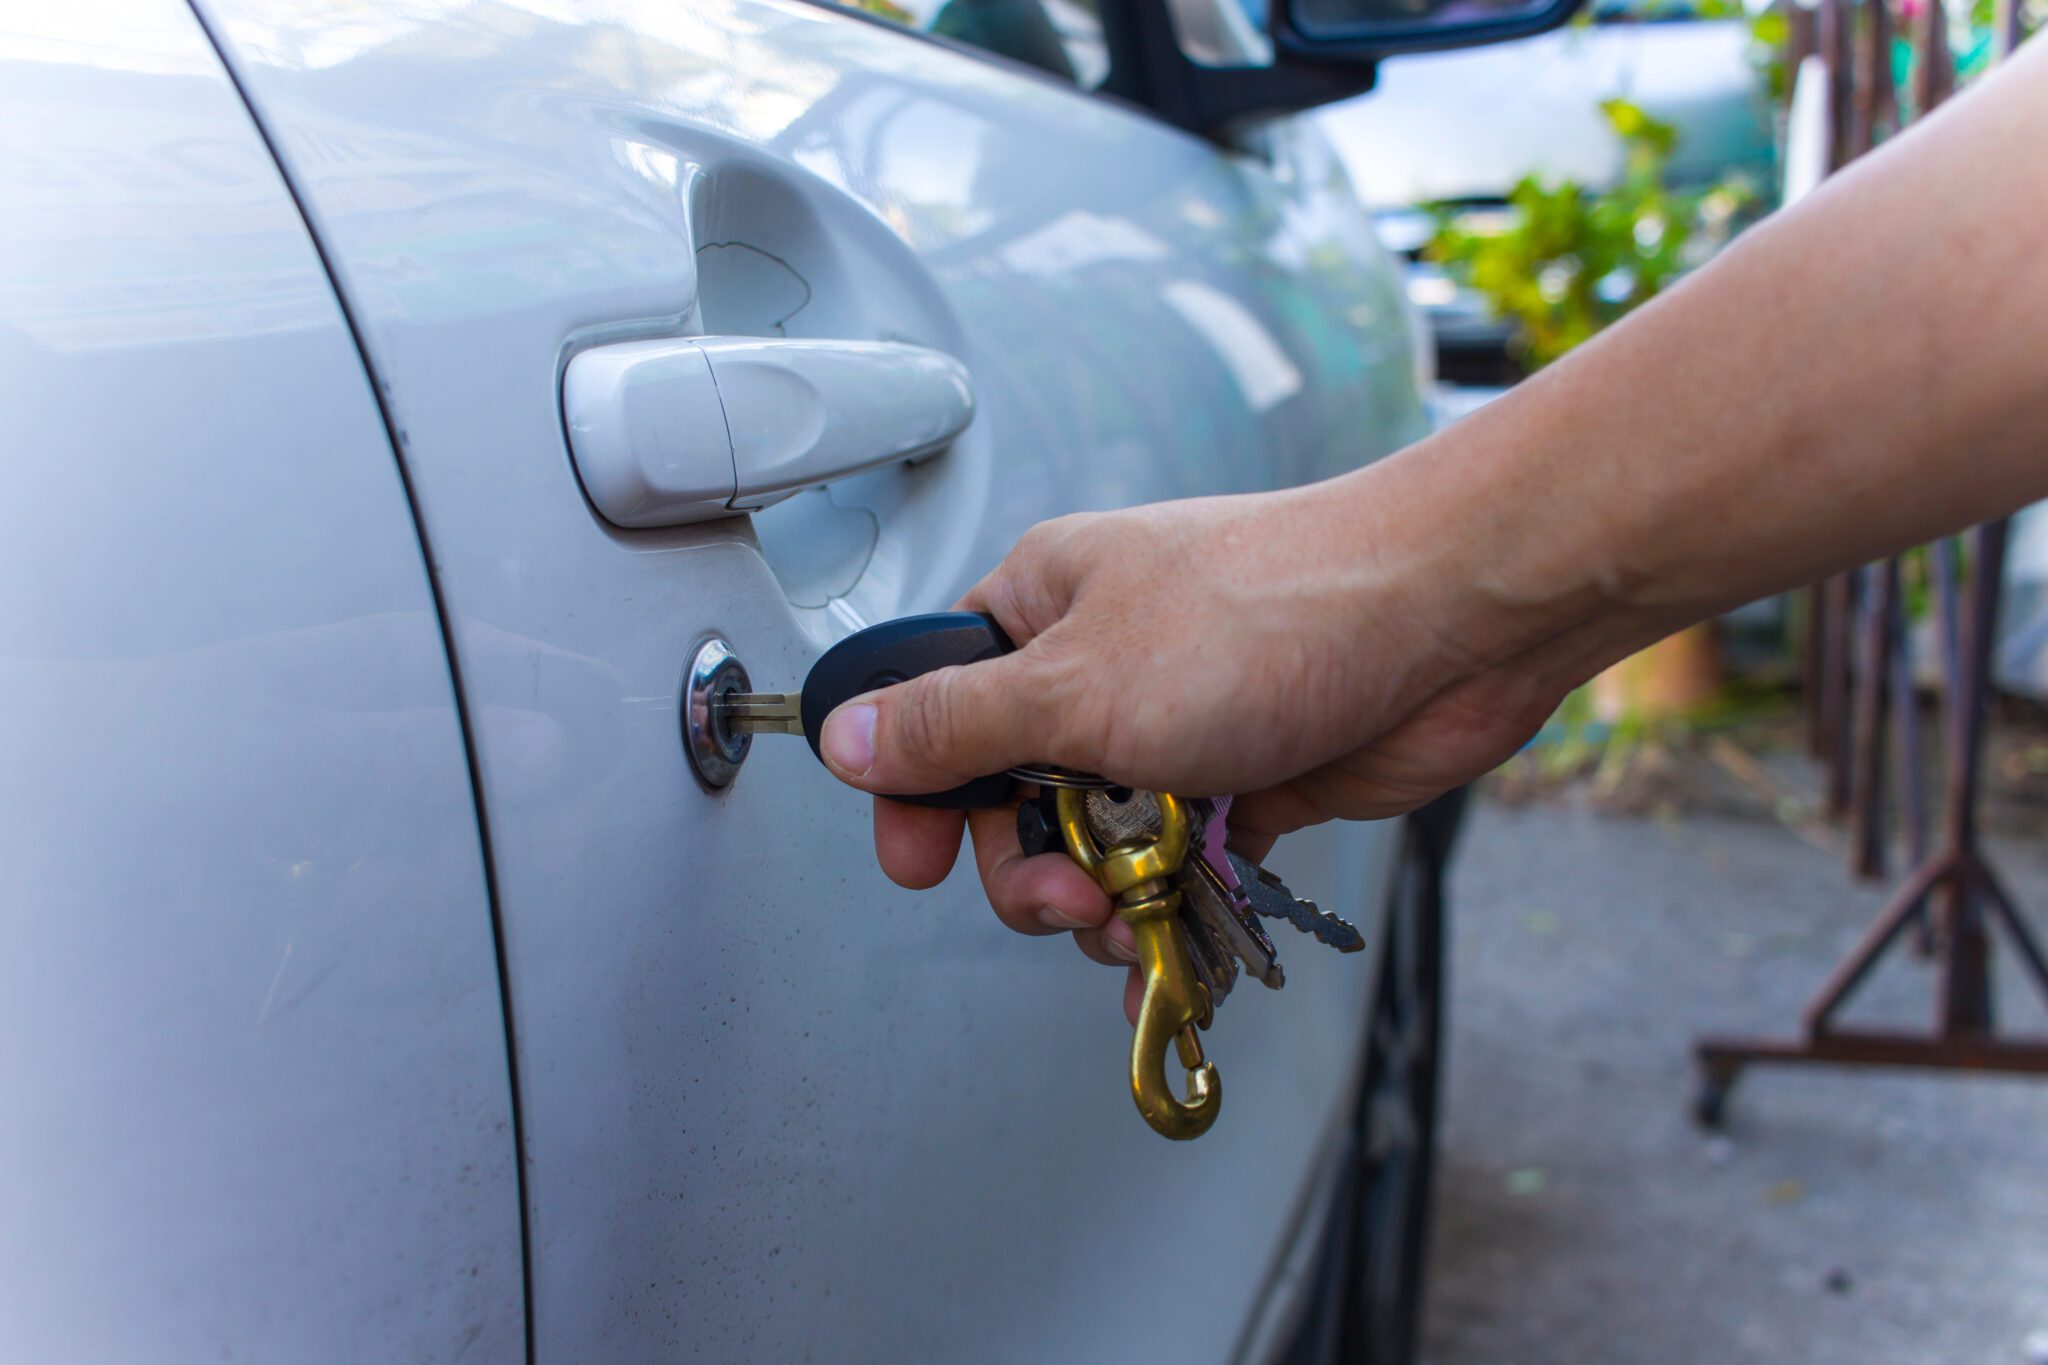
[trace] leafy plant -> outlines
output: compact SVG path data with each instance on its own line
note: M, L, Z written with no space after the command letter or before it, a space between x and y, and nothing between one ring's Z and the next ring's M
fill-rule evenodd
M837 0L848 7L864 11L894 23L909 27L919 27L916 17L907 9L891 0Z
M1766 94L1774 104L1782 104L1790 98L1791 75L1788 58L1792 24L1782 4L1773 4L1752 14L1749 21L1749 58L1759 74Z
M1666 185L1665 173L1678 137L1674 128L1624 100L1606 100L1599 107L1623 149L1622 175L1612 187L1595 193L1568 179L1551 182L1527 175L1508 194L1508 211L1474 227L1474 216L1459 206L1433 205L1437 226L1424 254L1485 297L1495 312L1516 324L1515 348L1531 367L1548 363L1649 299L1728 236L1738 216L1757 197L1746 182L1730 178L1701 193L1681 193Z

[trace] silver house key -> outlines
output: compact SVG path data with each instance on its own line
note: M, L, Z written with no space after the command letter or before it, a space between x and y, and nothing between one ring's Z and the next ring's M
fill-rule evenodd
M1235 853L1227 853L1227 858L1236 872L1252 908L1260 914L1284 920L1323 943L1345 953L1360 951L1365 946L1363 937L1357 928L1339 917L1320 910L1314 902L1297 897L1273 874Z
M1191 852L1173 883L1183 894L1181 915L1187 930L1195 965L1219 1005L1234 984L1240 968L1273 990L1285 984L1273 945L1229 871L1221 855L1228 801L1197 800L1188 803L1195 819ZM1085 800L1091 830L1100 839L1119 842L1153 837L1159 826L1157 800L1149 793L1115 789L1089 792Z

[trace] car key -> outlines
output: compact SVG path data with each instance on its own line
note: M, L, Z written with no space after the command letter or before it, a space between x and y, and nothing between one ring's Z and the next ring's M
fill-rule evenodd
M1011 652L1013 645L990 615L968 612L946 612L899 618L868 627L834 644L811 668L800 691L777 693L729 691L712 701L712 724L736 735L780 734L804 736L821 762L820 735L824 721L837 706L852 698L944 667L979 662ZM997 807L1006 804L1016 779L1008 772L982 776L943 792L893 796L910 804L958 809Z
M1296 899L1272 876L1223 849L1229 798L1193 800L1116 788L1101 777L1033 764L976 779L945 792L897 797L915 803L963 810L1006 805L1018 781L1037 783L1043 791L1018 807L1019 841L1030 854L1061 848L1108 891L1137 941L1146 989L1131 1053L1131 1090L1142 1115L1156 1131L1175 1139L1197 1137L1215 1121L1221 1084L1197 1037L1236 980L1239 965L1272 989L1285 984L1275 949L1252 911L1282 915L1327 943L1353 928ZM855 696L907 680L937 668L983 661L1010 652L1012 644L990 616L951 611L884 622L847 637L820 657L797 692L759 693L730 689L709 699L709 721L729 735L802 734L820 757L820 730L830 711ZM1177 1053L1188 1077L1185 1101L1167 1085L1163 1069L1168 1051Z
M1219 1007L1236 981L1238 963L1255 979L1275 990L1285 983L1275 950L1228 871L1218 872L1229 798L1188 800L1192 851L1173 881L1182 894L1181 911L1197 970ZM1159 804L1153 793L1117 789L1086 792L1085 803L1091 832L1104 847L1157 837L1160 826ZM1024 832L1026 804L1020 811L1020 843Z
M1295 896L1278 877L1235 853L1227 853L1227 857L1241 884L1252 908L1262 915L1286 920L1297 929L1344 953L1360 951L1365 945L1362 934L1355 926L1335 915L1320 910L1314 902Z
M1196 837L1199 855L1188 860L1180 877L1189 904L1201 908L1205 899L1212 899L1231 911L1230 921L1212 913L1207 918L1253 975L1275 990L1283 984L1272 942L1251 914L1283 919L1323 943L1347 954L1364 948L1364 938L1355 926L1304 898L1297 898L1277 876L1224 846L1229 797L1190 803L1201 828ZM1098 793L1088 794L1090 813L1105 812L1104 834L1127 837L1151 834L1158 826L1157 808L1148 798L1115 807L1100 804ZM1027 825L1020 812L1020 840Z

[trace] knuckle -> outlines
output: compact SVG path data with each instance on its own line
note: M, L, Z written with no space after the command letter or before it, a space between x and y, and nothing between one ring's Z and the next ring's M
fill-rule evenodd
M1094 512L1074 512L1040 522L1031 527L1018 542L1020 550L1029 547L1029 553L1038 554L1056 550L1071 543L1076 537L1085 535L1089 528L1099 523L1106 514Z
M918 768L944 767L952 749L957 728L955 713L955 689L959 669L945 668L926 675L900 689L890 728L899 760Z
M1025 532L987 582L990 604L998 618L1022 627L1023 637L1037 637L1062 619L1076 582L1089 573L1089 556L1081 550L1088 513L1037 524Z
M1092 683L1085 669L1064 668L1049 672L1033 691L1044 714L1034 726L1034 733L1041 736L1047 748L1045 759L1067 766L1107 773L1114 765L1120 716L1110 690Z
M1036 523L1024 532L1015 543L1004 564L1015 564L1027 567L1042 559L1050 552L1061 536L1060 524L1064 519Z
M1050 646L1016 656L1013 713L1018 728L1040 743L1058 746L1066 742L1076 705L1088 695L1083 683L1083 671L1063 646L1050 636Z

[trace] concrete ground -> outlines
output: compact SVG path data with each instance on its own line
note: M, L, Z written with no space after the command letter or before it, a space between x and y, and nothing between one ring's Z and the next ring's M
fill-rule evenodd
M1425 1358L1428 1365L1683 1365L1745 1361L1923 1365L2048 1365L2048 1081L1765 1068L1748 1074L1734 1094L1725 1138L1709 1138L1690 1124L1690 1040L1699 1031L1782 1032L1882 902L1882 890L1852 885L1839 862L1772 817L1769 802L1632 817L1603 816L1569 793L1516 807L1478 802L1455 870L1446 1102ZM1871 981L1853 1017L1919 1023L1931 1009L1931 970L1910 958ZM2048 843L2004 837L1992 845L2010 889L2048 935ZM2001 1007L2006 1023L2048 1033L2048 1018L2001 961Z

